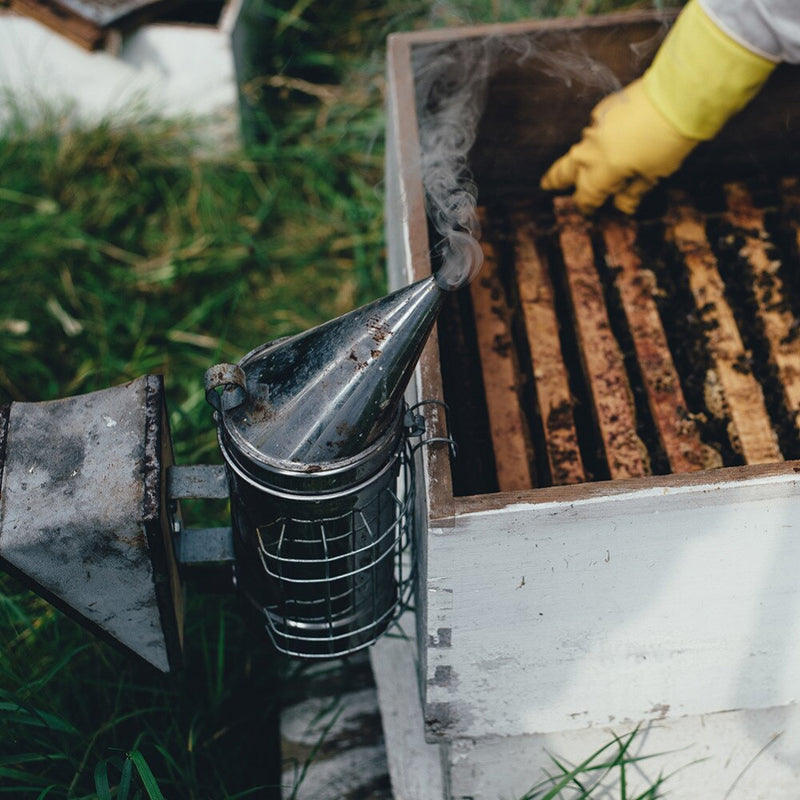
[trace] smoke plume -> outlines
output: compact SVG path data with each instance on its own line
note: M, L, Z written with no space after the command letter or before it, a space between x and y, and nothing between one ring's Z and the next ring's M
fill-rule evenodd
M429 219L439 238L434 247L440 262L437 279L444 288L457 289L472 279L481 267L483 257L479 243L480 229L477 212L478 188L469 169L469 154L476 137L493 76L500 64L522 64L535 58L535 69L544 75L562 81L566 92L576 85L608 93L622 87L612 71L583 52L576 39L573 46L565 45L554 50L543 47L533 35L491 35L439 43L414 49L412 64L415 76L423 179ZM656 44L640 43L631 47L634 58L649 58Z

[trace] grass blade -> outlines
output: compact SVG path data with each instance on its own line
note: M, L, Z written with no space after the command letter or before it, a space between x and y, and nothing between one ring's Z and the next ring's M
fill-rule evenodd
M165 800L156 780L146 760L141 752L136 749L128 753L128 758L135 766L146 792L150 800Z
M127 800L130 793L133 771L133 762L128 758L126 758L122 766L120 782L116 800Z
M9 792L8 785L8 781L28 781L28 788L36 787L40 787L48 783L46 778L37 776L26 771L7 768L1 768L0 773L0 791L5 792Z
M598 749L582 762L564 774L562 778L556 782L548 792L542 796L542 800L555 800L561 792L573 782L577 776L586 771L589 766L603 753L613 746L614 742L612 741Z
M111 800L112 796L108 778L108 769L106 760L102 760L97 763L94 772L95 788L98 796L98 800Z
M577 792L574 796L574 800L584 800L599 792L606 798L608 789L605 785L605 780L613 771L618 770L616 794L620 800L657 800L666 777L661 775L642 793L634 798L628 798L628 782L627 767L643 761L665 755L667 753L657 753L635 756L629 755L629 751L640 730L638 725L632 732L623 737L614 734L613 739L593 753L576 766L570 766L554 755L549 755L550 760L559 769L559 774L555 775L548 774L546 778L533 786L520 800L554 800L562 796L563 791L571 787ZM616 746L617 751L613 756L602 758L603 754ZM590 784L580 778L595 774Z
M4 721L74 734L78 733L75 727L69 722L54 714L42 711L29 704L18 701L2 701L0 705L0 712L4 717Z

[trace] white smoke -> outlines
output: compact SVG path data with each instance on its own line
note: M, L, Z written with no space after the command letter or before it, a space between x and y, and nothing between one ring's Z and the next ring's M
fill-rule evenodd
M535 58L535 69L542 74L563 82L566 92L575 85L608 93L621 88L620 82L608 66L598 62L582 51L577 39L554 50L546 48L530 35L489 35L428 45L414 49L412 65L415 77L423 179L429 218L439 237L434 249L441 262L436 278L445 289L457 289L472 279L481 267L483 256L479 243L480 229L477 212L478 188L469 169L469 154L478 133L492 79L499 65L522 64ZM652 42L630 46L635 58L649 58L655 48L656 36Z
M416 82L423 181L426 194L428 217L441 238L437 245L442 264L436 277L444 288L455 289L471 279L481 266L483 257L478 241L480 230L477 214L477 188L469 171L468 156L475 139L485 104L485 95L495 63L487 44L483 39L454 42L415 51L414 73Z

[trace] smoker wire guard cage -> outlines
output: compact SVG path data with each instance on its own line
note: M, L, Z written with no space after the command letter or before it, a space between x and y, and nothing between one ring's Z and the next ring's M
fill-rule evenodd
M413 459L407 446L400 449L393 462L385 466L390 483L378 487L374 496L341 515L310 519L287 518L276 524L272 532L258 527L258 554L264 571L281 591L279 600L264 607L266 627L275 648L287 655L305 658L325 658L346 656L374 643L404 611L410 602L414 579L413 558ZM306 529L308 537L287 543L286 530L293 527ZM379 474L360 490L367 492L384 477ZM309 554L294 553L295 547Z
M388 209L390 260L394 264L392 279L397 284L399 274L403 282L420 276L428 263L428 240L420 185L408 184L404 201L411 204L410 214L396 206L397 200L390 190L387 197ZM450 469L446 448L430 448L425 454L425 468L422 475L417 474L417 483L425 481L428 505L418 511L422 516L429 515L429 519L423 521L422 530L427 536L427 526L431 519L442 520L453 515L454 504L460 506L460 513L484 506L502 511L512 496L454 498L448 477ZM765 113L764 103L756 102L746 114L750 133L741 137L742 129L738 127L736 135L720 138L722 154L720 161L723 171L747 161L748 146L754 151L763 150L763 132L773 133L778 122L775 114ZM389 123L394 129L405 128L405 136L399 137L400 158L392 151L387 164L387 183L394 189L405 166L416 163L416 143L406 127L412 115L406 113L414 105L413 84L406 83L399 88L393 87L394 103ZM516 118L513 124L495 135L479 155L484 160L480 167L491 179L480 184L495 189L511 176L518 177L520 168L507 156L514 148L508 132L520 121ZM589 104L584 94L581 103L570 104L565 109L563 101L554 105L557 115L561 113L560 126L545 120L544 146L534 157L534 161L556 155L569 143L568 138L577 131ZM587 29L596 32L600 39L612 40L609 33L639 24L653 37L657 38L662 28L662 18L650 15L631 15L618 18L616 29L611 17L584 22ZM420 364L424 395L439 397L441 393L434 391L441 381L437 355L433 345ZM425 628L427 609L419 611L423 619L419 634L423 637L422 655L423 669L428 647L449 647L450 637L434 629L428 634ZM777 97L779 103L796 97L796 91L786 79L787 72L779 70L773 83L774 92L767 92L761 99ZM449 439L449 434L444 423L444 415L432 406L427 416L433 438ZM447 728L452 727L457 736L459 720L455 715L444 724L431 713L431 729L436 736L450 736ZM451 689L433 674L428 690L435 697L442 697ZM634 76L629 65L617 53L612 60L619 68L618 74L623 82ZM565 491L558 493L561 498L590 498L604 489L595 490L587 486L588 491ZM786 153L786 136L770 154L773 166ZM454 41L464 33L453 34L434 32L427 39L427 44L436 43L437 36ZM786 131L797 131L796 117L787 112ZM546 26L540 28L541 35L553 34L558 39L559 33L556 25ZM762 471L764 475L781 473L792 466L774 466ZM503 93L492 113L496 115L509 100L509 95ZM511 100L507 108L519 117L518 103ZM671 480L659 477L652 485L672 485ZM522 151L531 150L532 142L530 138L521 143ZM391 68L396 69L397 54L403 49L397 46L394 51L395 62ZM398 235L397 224L407 225L407 230ZM561 40L562 45L573 37L569 31ZM406 114L405 125L398 125L398 117ZM524 31L526 26L512 27L509 32ZM486 548L486 558L494 558L491 547ZM534 104L530 116L539 111ZM418 40L425 46L426 36ZM475 35L484 35L485 31L477 31ZM422 558L424 567L426 555L423 551ZM796 163L797 149L795 143L794 153ZM458 639L453 639L454 644L460 646ZM446 653L434 653L437 658ZM423 639L430 637L427 646ZM564 135L564 126L570 132ZM428 549L425 541L422 550ZM747 474L757 474L753 469ZM499 152L506 151L506 158ZM414 263L405 263L410 258ZM690 480L683 485L692 485Z
M416 577L414 451L429 442L420 410L425 402L408 407L403 394L439 311L444 290L429 276L310 330L256 348L235 364L217 364L205 373L206 396L212 407L230 490L237 589L281 653L314 659L344 656L370 645L409 607Z
M408 607L413 594L415 577L414 514L415 497L414 452L420 443L412 444L409 437L420 434L414 409L401 410L402 426L394 428L389 456L375 473L354 487L305 495L282 492L255 480L236 463L220 431L219 440L231 487L237 583L246 601L257 610L256 623L264 627L276 650L290 656L308 659L322 659L346 656L373 644ZM272 506L271 519L266 524L254 509L263 509L265 503Z

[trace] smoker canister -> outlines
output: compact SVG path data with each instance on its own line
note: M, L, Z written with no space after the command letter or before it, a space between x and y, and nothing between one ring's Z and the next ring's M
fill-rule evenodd
M413 481L403 394L439 310L442 292L431 277L309 331L259 347L236 364L218 364L206 373L207 396L216 410L219 442L229 477L238 589L258 614L277 649L294 656L316 658L342 655L372 644L396 617L409 590L407 561L411 544Z

